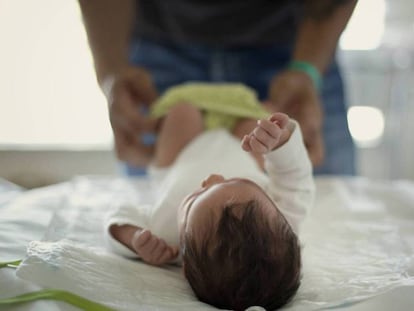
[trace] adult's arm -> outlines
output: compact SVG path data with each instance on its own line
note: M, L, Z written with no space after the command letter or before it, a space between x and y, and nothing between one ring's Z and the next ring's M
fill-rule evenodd
M142 113L142 106L150 105L157 98L157 92L149 72L144 69L128 64L128 54L135 18L135 0L79 0L80 5L90 46L94 60L96 73L98 82L107 99L109 112L109 116L114 135L115 150L118 158L131 165L139 167L148 165L153 156L153 146L145 146L141 140L142 135L155 130L155 120L151 120Z
M346 26L351 16L357 1L355 0L340 1L336 0L322 0L316 1L312 0L308 0L305 7L305 17L299 28L293 55L293 60L304 61L311 63L323 74L331 62L337 46L339 38ZM335 1L340 3L335 5Z
M100 86L107 76L116 74L122 71L128 64L128 49L134 23L135 15L135 0L79 0L80 7L89 43L93 57L98 81Z
M322 135L322 129L323 115L321 102L316 85L309 75L302 71L289 68L275 76L270 84L269 97L274 110L284 112L298 121L301 126L304 141L313 165L318 167L324 160L324 143ZM292 56L293 61L306 62L313 66L322 75L331 62L337 46L338 40L350 17L356 4L356 0L325 0L317 1L307 0L305 16L299 28Z

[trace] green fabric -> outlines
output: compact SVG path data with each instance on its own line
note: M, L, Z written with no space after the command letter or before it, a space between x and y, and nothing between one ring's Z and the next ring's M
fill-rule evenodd
M30 302L43 299L54 300L62 301L77 307L82 310L93 311L115 311L115 309L110 308L106 306L92 301L72 293L65 291L61 290L47 289L38 291L24 294L8 298L0 298L0 306L10 305L22 303ZM0 268L16 268L21 264L21 259L16 261L6 262L0 262Z
M179 103L185 103L193 105L203 111L204 115L204 121L206 129L225 128L231 130L235 125L238 119L243 118L250 118L257 119L269 117L269 112L264 109L261 105L254 90L241 84L225 83L187 83L170 88L155 102L150 111L150 116L157 118L165 116L168 112L170 108Z

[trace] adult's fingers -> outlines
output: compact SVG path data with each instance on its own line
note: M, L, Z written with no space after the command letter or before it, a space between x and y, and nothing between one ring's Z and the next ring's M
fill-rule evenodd
M132 68L127 75L127 81L128 85L131 89L136 97L140 102L142 104L150 105L154 101L155 101L158 96L158 94L154 85L153 81L149 72L141 68Z
M126 85L122 85L116 90L114 90L113 102L110 108L110 117L112 126L117 126L121 127L130 131L141 132L147 130L153 130L155 122L155 120L153 120L144 115L140 109L140 104L133 96L130 89Z
M119 159L128 163L135 166L144 166L148 164L151 160L154 152L154 146L143 145L135 134L131 134L127 132L122 129L114 129L114 138L115 148L116 154Z
M315 166L321 165L324 159L324 155L325 151L324 150L324 146L322 134L316 134L311 141L307 142L305 140L305 145L306 145L311 163Z
M138 132L143 130L148 131L154 129L156 121L147 117L143 112L157 97L158 95L149 73L143 69L135 67L130 67L119 75L113 78L108 85L106 95L108 99L111 125L121 127L128 129L132 129Z
M322 131L322 115L319 111L315 110L311 110L307 113L303 113L299 116L298 121L301 126L304 141L306 146L308 150L309 155L313 164L316 165L320 164L323 160L324 154L324 143Z
M295 86L294 82L290 76L290 75L284 72L274 77L270 83L269 88L269 99L274 107L273 111L283 110L283 107L289 104L294 94L291 91Z

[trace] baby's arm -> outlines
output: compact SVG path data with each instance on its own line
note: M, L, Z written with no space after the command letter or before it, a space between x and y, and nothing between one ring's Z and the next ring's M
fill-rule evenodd
M148 230L131 225L112 225L109 229L111 235L118 241L133 251L144 261L152 265L162 265L172 261L178 256L178 251L177 247L170 246L162 239L153 234Z
M257 153L261 154L265 154L283 145L287 141L288 141L293 130L292 126L289 122L289 118L286 114L280 113L274 113L267 119L262 119L257 121L257 125L253 131L249 134L244 136L242 140L242 147L245 151Z
M273 200L291 225L294 231L298 233L298 227L304 218L309 208L313 205L314 193L314 185L312 173L312 167L301 134L299 124L293 120L289 119L287 115L280 113L276 113L266 120L260 120L254 130L243 138L242 147L245 151L261 153L265 156L265 168L269 178L269 183L265 190Z

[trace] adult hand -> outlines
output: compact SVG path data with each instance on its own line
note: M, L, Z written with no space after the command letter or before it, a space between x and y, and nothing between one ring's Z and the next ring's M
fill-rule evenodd
M148 108L151 103L157 98L157 93L154 85L148 72L143 69L136 67L129 67L117 75L106 78L102 84L102 88L107 98L109 111L109 116L114 135L115 147L116 154L119 159L135 166L146 166L150 161L153 154L153 147L143 145L140 138L142 134L154 131L156 122L155 120L151 120L143 114L143 109Z
M307 149L312 164L316 166L322 163L324 156L324 145L322 133L322 122L323 114L319 97L312 81L306 74L299 71L290 70L286 70L274 77L270 84L269 91L269 99L271 104L272 110L282 112L287 114L292 118L298 121L301 127L305 145Z

